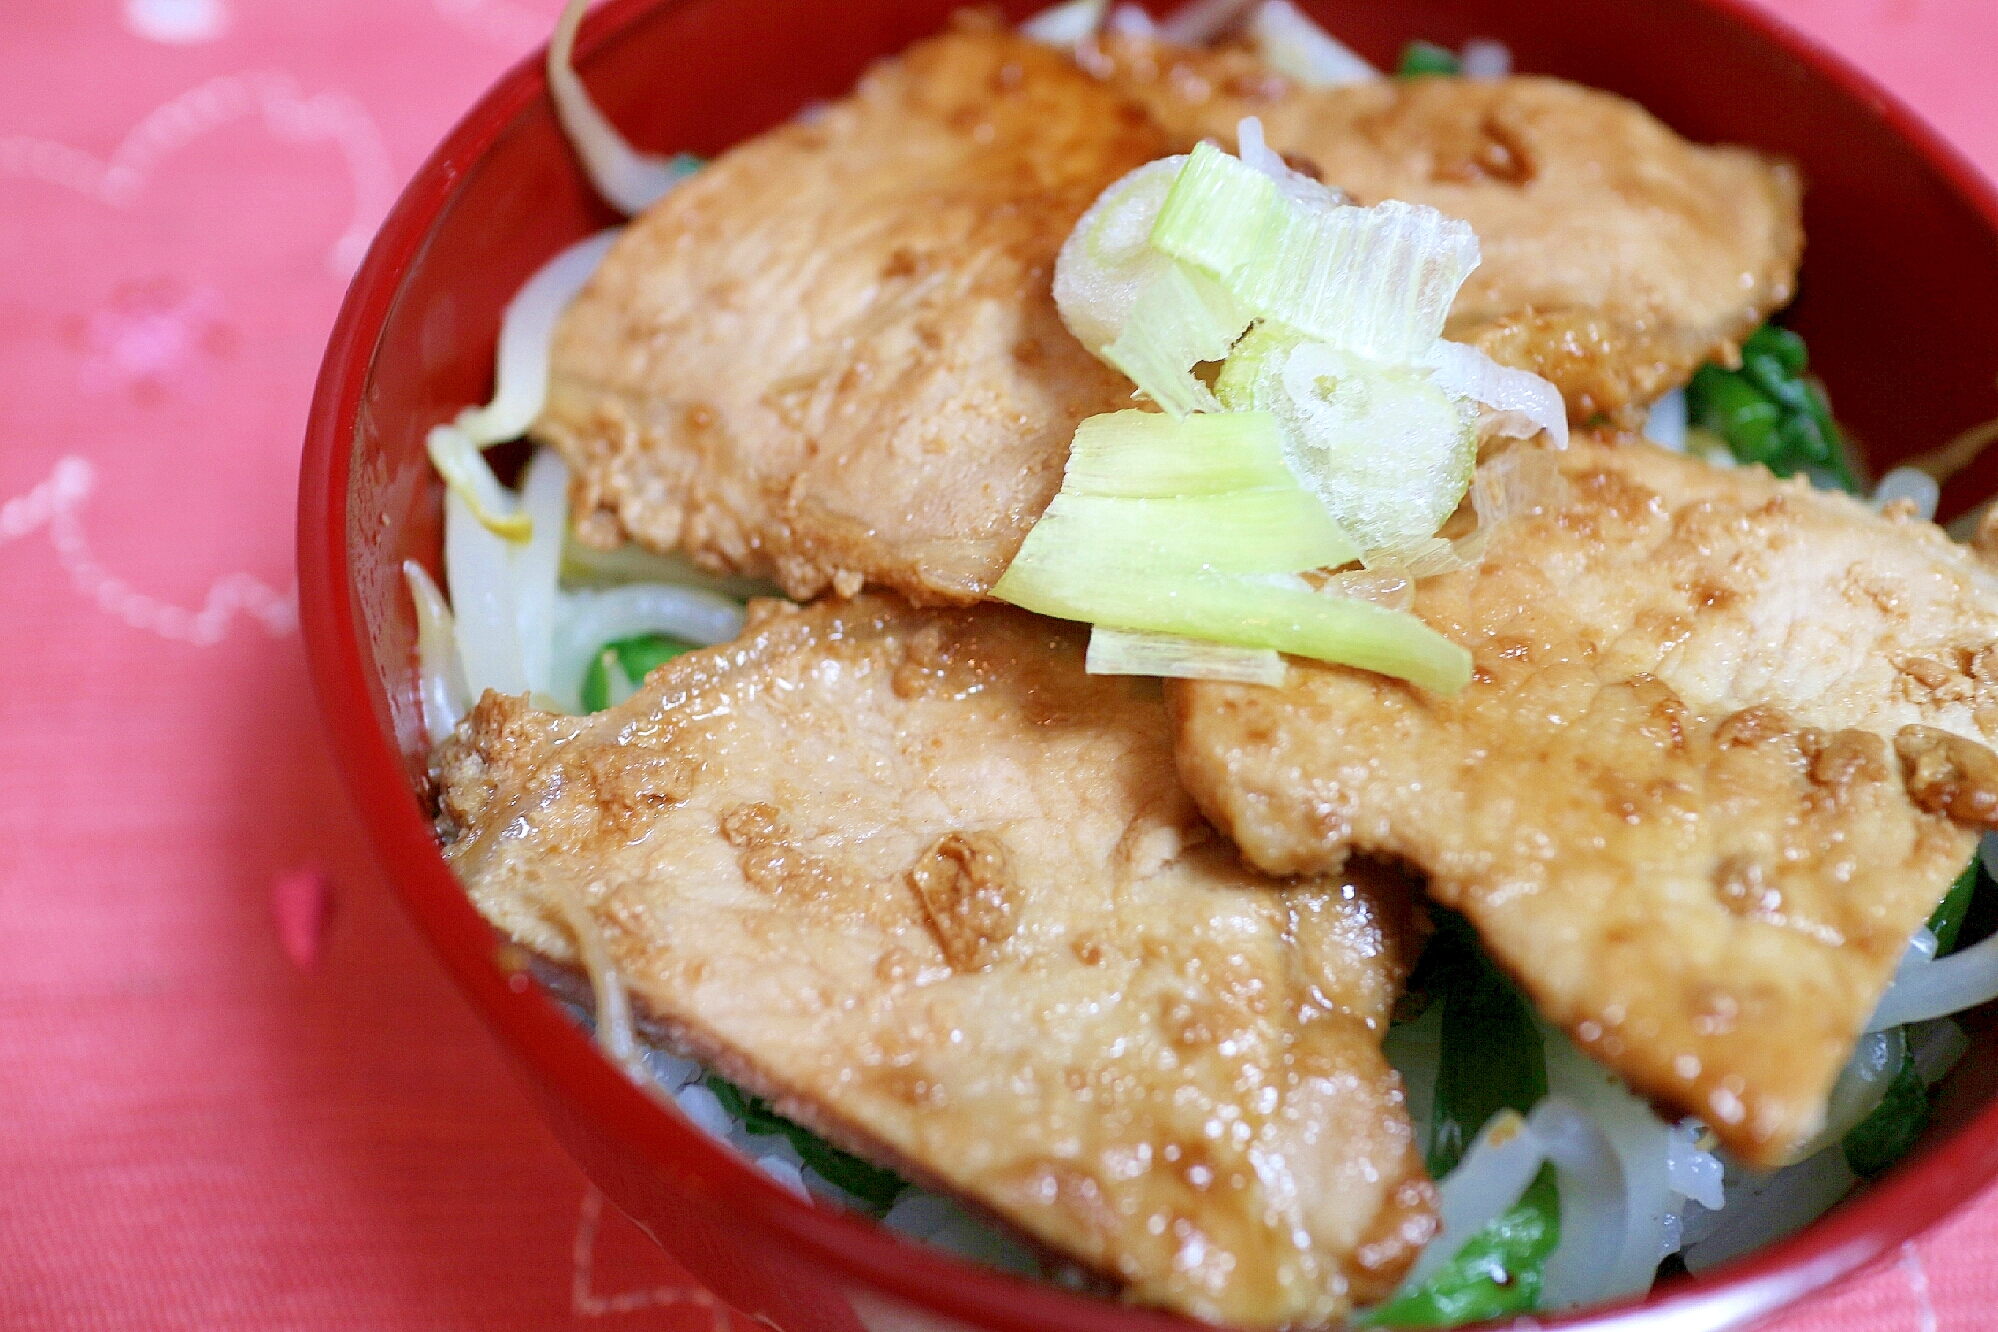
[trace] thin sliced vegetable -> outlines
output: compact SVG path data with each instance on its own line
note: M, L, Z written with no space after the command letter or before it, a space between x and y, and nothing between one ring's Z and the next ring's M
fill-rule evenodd
M555 632L551 693L562 708L573 713L582 709L581 688L584 677L604 644L650 634L662 634L705 647L730 640L740 632L744 612L739 602L699 589L651 584L630 584L615 588L565 592L560 599Z
M1849 1168L1863 1179L1877 1175L1899 1160L1914 1143L1928 1123L1931 1096L1921 1076L1913 1049L1903 1044L1903 1057L1877 1108L1842 1138L1841 1146Z
M1555 448L1566 448L1569 438L1566 406L1558 390L1548 381L1528 371L1501 365L1477 347L1438 339L1425 359L1432 383L1451 396L1476 402L1491 410L1496 416L1480 424L1482 432L1527 439L1545 430Z
M1981 868L1981 857L1974 856L1956 879L1928 922L1927 927L1937 942L1936 956L1944 956L1953 951L1978 884Z
M501 486L474 440L451 424L432 427L426 438L426 449L432 465L470 514L487 531L510 542L526 542L534 531L531 518L519 508L518 500Z
M1431 1119L1431 1143L1427 1165L1433 1177L1442 1178L1457 1166L1472 1139L1503 1109L1527 1115L1548 1095L1546 1053L1530 1004L1485 955L1466 921L1454 912L1436 912L1437 933L1430 947L1444 949L1442 1049Z
M551 339L561 314L592 276L621 230L609 229L567 248L537 271L508 302L499 334L493 400L487 406L466 408L453 423L479 447L520 437L540 414L546 399Z
M1869 1032L1945 1016L1998 999L1998 934L1946 957L1902 968L1885 994L1868 1024Z
M488 688L509 696L527 692L513 583L510 543L481 523L457 487L450 488L445 495L444 565L468 699L477 700Z
M427 571L415 560L406 560L401 567L415 607L418 630L418 663L419 694L426 733L432 744L438 743L454 729L470 705L455 639L455 624L452 611Z
M1198 144L1169 191L1150 236L1153 247L1213 275L1250 310L1311 336L1387 363L1409 362L1426 353L1438 337L1457 289L1478 263L1478 241L1470 227L1433 209L1392 200L1367 208L1308 209L1288 198L1267 176L1209 143Z
M638 152L620 134L591 99L572 65L574 42L589 0L568 0L549 42L546 67L551 97L560 123L601 197L628 217L643 211L701 165L701 160L685 153L667 157Z
M1177 421L1162 414L1132 410L1089 417L1079 425L1071 447L1062 488L1075 494L1137 498L1166 498L1216 494L1257 488L1295 488L1296 483L1283 457L1283 440L1276 418L1267 412L1246 411L1194 416Z
M1356 557L1356 548L1308 492L1294 486L1158 499L1130 499L1060 492L1032 531L1019 559L1027 559L1029 548L1053 548L1107 576L1165 582L1184 575L1246 575L1281 574L1342 564Z
M1064 323L1083 345L1099 356L1121 335L1140 297L1154 279L1174 262L1149 245L1152 228L1185 158L1169 156L1137 168L1109 186L1081 217L1057 254L1052 293Z
M1159 23L1158 34L1161 39L1172 44L1195 46L1204 45L1227 28L1254 0L1188 0Z
M530 458L521 481L520 509L534 525L530 540L509 548L524 679L530 692L552 692L555 627L559 603L558 578L567 514L568 471L560 455L553 449L541 448Z
M580 691L581 711L592 713L623 702L631 696L649 673L658 666L693 649L696 645L666 635L650 634L621 639L607 644L592 661L584 677Z
M1362 1316L1361 1325L1400 1328L1447 1327L1532 1311L1538 1306L1545 1264L1560 1242L1560 1210L1555 1168L1542 1164L1517 1202L1482 1227L1417 1285Z
M1299 580L1238 578L1198 575L1168 582L1117 561L1098 562L1058 549L1036 549L1037 528L992 592L997 598L1052 617L1180 635L1240 646L1262 648L1393 675L1445 696L1454 696L1470 681L1471 654L1414 617L1356 599L1323 595Z
M1394 548L1431 537L1457 507L1472 481L1477 447L1474 419L1468 407L1436 387L1423 371L1386 366L1268 323L1258 325L1240 342L1216 381L1217 396L1232 410L1258 409L1270 412L1284 425L1284 444L1291 468L1365 551Z
M1222 360L1250 322L1250 316L1226 290L1206 275L1168 260L1160 265L1138 297L1116 339L1101 351L1102 358L1133 381L1139 391L1174 417L1220 410L1213 392L1191 372L1198 364Z
M1334 87L1380 79L1382 73L1307 17L1289 0L1265 0L1249 19L1248 34L1262 62L1306 87Z
M1116 629L1093 626L1084 665L1089 674L1204 679L1275 686L1283 684L1287 669L1279 653L1272 650L1234 647L1173 635Z
M726 1112L743 1123L745 1131L752 1136L780 1136L789 1141L806 1166L830 1183L858 1199L876 1216L883 1216L909 1186L899 1176L834 1147L809 1130L776 1113L767 1102L746 1093L718 1075L708 1074L704 1081Z

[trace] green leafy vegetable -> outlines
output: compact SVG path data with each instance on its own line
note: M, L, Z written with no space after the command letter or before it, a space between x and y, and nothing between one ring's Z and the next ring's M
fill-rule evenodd
M1440 994L1443 1007L1440 1056L1433 1105L1429 1171L1439 1179L1456 1167L1488 1119L1506 1109L1525 1115L1548 1094L1544 1043L1528 1002L1485 955L1468 923L1457 913L1435 909L1437 930L1410 984ZM1545 1165L1516 1204L1484 1227L1423 1283L1370 1313L1368 1324L1387 1327L1447 1326L1530 1311L1537 1305L1547 1258L1558 1244L1560 1208L1556 1171Z
M1823 391L1805 375L1809 358L1803 339L1789 330L1765 323L1743 342L1741 368L1732 372L1714 364L1700 367L1686 390L1691 423L1722 438L1737 461L1762 464L1781 477L1806 472L1831 480L1849 492L1859 489Z
M1928 928L1937 937L1937 955L1941 956L1953 951L1979 881L1981 858L1974 854L1971 861L1956 879L1928 922Z
M729 1114L743 1121L747 1132L754 1136L780 1136L789 1141L806 1165L822 1178L860 1199L875 1216L884 1215L908 1185L891 1171L872 1165L831 1145L807 1129L775 1113L767 1102L748 1094L712 1072L703 1080Z
M1529 1003L1484 954L1468 924L1457 914L1437 911L1438 932L1431 948L1441 945L1447 950L1441 982L1443 991L1441 1049L1431 1121L1433 1126L1427 1167L1439 1179L1455 1167L1490 1117L1508 1108L1526 1116L1546 1095L1548 1086L1543 1040Z
M600 711L611 705L609 680L603 661L605 653L613 656L628 679L634 682L642 681L646 674L661 664L693 649L694 645L665 635L649 634L615 641L606 645L592 660L586 671L581 690L581 703L586 712Z
M1532 1311L1538 1303L1546 1263L1560 1239L1558 1186L1552 1165L1543 1167L1517 1204L1472 1237L1455 1256L1419 1287L1373 1310L1364 1320L1369 1327L1447 1327Z
M1460 59L1449 49L1424 40L1409 42L1404 48L1396 68L1397 77L1408 77L1424 75L1458 75L1461 71Z
M1848 1166L1858 1175L1865 1179L1883 1172L1907 1152L1927 1125L1930 1111L1930 1093L1920 1074L1911 1042L1907 1045L1902 1062L1879 1105L1843 1138L1842 1146Z

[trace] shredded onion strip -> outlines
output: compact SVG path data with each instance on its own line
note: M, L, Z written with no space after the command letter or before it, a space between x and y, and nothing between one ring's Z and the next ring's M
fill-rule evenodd
M1286 668L1282 658L1275 650L1234 647L1175 635L1123 630L1097 625L1092 628L1084 667L1089 674L1147 676L1213 680L1274 686L1284 683Z
M622 137L591 99L572 65L574 42L589 0L569 0L558 20L547 53L547 77L556 114L600 196L628 217L643 211L698 167L685 155L670 158L638 152Z
M469 702L455 639L455 624L452 611L427 571L415 560L405 560L402 569L415 607L418 630L418 665L419 695L426 734L434 741L450 733L468 709Z
M1044 44L1063 47L1072 46L1090 37L1101 25L1108 0L1069 0L1044 9L1021 24L1019 28L1020 35Z
M1262 62L1306 87L1334 87L1380 79L1382 73L1307 17L1289 0L1264 0L1248 23L1248 33Z
M597 269L621 230L614 227L569 247L540 268L517 292L505 310L498 341L494 399L489 405L465 409L455 420L454 425L480 448L524 435L544 406L549 378L552 339L559 317Z

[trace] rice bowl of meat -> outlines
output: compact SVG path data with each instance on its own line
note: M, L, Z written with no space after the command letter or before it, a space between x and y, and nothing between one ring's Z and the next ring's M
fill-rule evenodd
M612 220L589 194L548 119L535 73L524 69L482 106L407 197L351 297L322 382L302 504L302 551L316 671L351 778L370 794L370 815L410 908L531 1073L564 1137L610 1194L729 1300L782 1326L849 1326L857 1315L874 1327L914 1309L979 1327L1046 1323L1135 1327L1158 1317L961 1266L925 1250L913 1250L836 1208L812 1208L732 1154L630 1085L538 990L522 951L495 939L439 858L419 799L434 799L421 678L411 669L418 625L400 584L404 558L437 567L441 496L424 454L424 431L486 396L501 307L546 259ZM1523 64L1629 92L1697 140L1748 142L1801 160L1810 257L1793 326L1808 336L1814 362L1879 461L1920 450L1988 414L1988 347L1937 346L1931 326L1913 315L1926 301L1966 309L1995 282L1988 199L1931 143L1918 150L1839 91L1843 73L1813 75L1819 115L1867 127L1878 173L1913 181L1909 225L1952 255L1953 274L1930 274L1906 243L1896 253L1905 267L1888 274L1852 199L1858 186L1803 124L1716 123L1711 107L1683 105L1632 65L1632 35L1596 34L1596 47L1567 49L1548 15L1499 23L1440 7L1435 13L1326 16L1341 38L1377 58L1411 36L1505 38ZM829 36L809 33L809 17L727 11L727 6L629 7L605 14L578 62L611 119L640 142L710 155L811 101L839 97L865 58L887 54L941 26L944 14L880 14L864 35L850 25ZM1913 1159L1797 1238L1697 1277L1664 1281L1647 1304L1601 1318L1647 1318L1671 1310L1698 1326L1723 1326L1855 1264L1940 1214L1944 1179L1952 1199L1990 1173L1990 1126L1976 1121L1974 1053L1944 1086L1933 1125ZM775 574L794 595L810 595L822 584L850 594L863 582L923 592L860 545L841 544L837 520L785 552L775 541L708 518L704 531L723 548L733 540L776 552L756 573ZM752 40L762 56L793 51L798 78L779 97L767 79L748 100L686 87L663 99L640 90L644 55L698 41L722 54L688 78L715 78ZM1684 31L1706 34L1709 54L1753 71L1778 58L1771 34L1700 5L1680 17ZM705 815L738 860L776 865L786 837L780 820L738 813L758 803L739 793ZM878 609L860 619L939 644L945 678L950 643L973 643L988 658L1011 631L986 617L934 615L918 623ZM1233 822L1229 781L1194 776L1184 746L1178 763L1209 817L1281 860L1280 831ZM1913 411L1888 412L1865 393L1918 346L1928 360L1921 379L1937 386ZM1877 284L1871 312L1886 319L1888 351L1874 356L1843 320L1837 299L1854 291L1839 263L1852 255L1852 283ZM1264 1322L1322 1318L1309 1303L1274 1317L1253 1307L1164 1299L1207 1318ZM942 560L937 594L989 576L977 562ZM1630 380L1599 376L1577 388L1613 414ZM951 883L977 880L978 845L948 843ZM995 917L962 942L969 960L1016 926ZM1120 1267L1100 1253L1040 1232L1099 1272ZM1174 815L1158 827L1183 842L1200 815ZM806 625L763 624L770 652ZM848 54L843 69L807 57L827 41ZM1421 846L1376 844L1423 868ZM1590 1019L1573 993L1561 1021L1573 1027ZM569 411L567 434L604 407L586 404ZM1958 480L1957 508L1976 498L1977 474ZM1282 872L1340 873L1338 865L1287 865ZM522 735L516 720L495 719L493 735ZM1093 708L1115 714L1121 695L1099 695ZM561 958L564 944L548 936L534 950ZM603 491L597 509L618 511L618 491ZM1180 711L1209 684L1174 693ZM1139 143L1129 149L1139 163L1162 149ZM1559 1127L1537 1119L1533 1129L1552 1143ZM446 800L471 787L446 775ZM913 1175L953 1183L916 1160ZM728 367L721 362L692 372L716 380ZM627 804L652 798L625 780ZM834 636L858 643L866 636L849 624ZM476 811L459 802L464 828L477 823ZM1716 1087L1736 1072L1716 1061ZM948 831L925 825L925 846ZM1809 1262L1832 1252L1843 1256L1831 1266ZM1077 386L1095 372L1077 360ZM934 912L930 930L952 947ZM1351 1269L1338 1280L1368 1290ZM485 745L482 764L504 745ZM682 781L665 772L662 791ZM949 1270L947 1283L922 1275ZM1651 493L1671 492L1654 476ZM725 462L714 485L725 490Z

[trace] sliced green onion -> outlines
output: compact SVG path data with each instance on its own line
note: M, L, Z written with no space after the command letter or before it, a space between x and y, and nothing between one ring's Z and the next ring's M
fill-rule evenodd
M1445 47L1423 40L1409 42L1404 48L1396 68L1397 77L1410 77L1426 75L1458 75L1461 71L1461 64L1457 55Z
M526 542L533 536L533 525L529 516L521 510L518 500L501 486L473 439L451 424L432 427L426 439L427 452L433 466L482 526L492 533L513 542Z
M1198 363L1222 360L1250 321L1250 316L1221 284L1199 272L1167 260L1140 294L1117 338L1101 351L1102 358L1131 379L1140 391L1174 417L1220 409L1211 390L1191 372Z
M1159 210L1187 158L1167 157L1137 168L1109 186L1082 216L1058 253L1053 280L1053 294L1063 322L1084 346L1098 356L1120 336L1139 298L1154 278L1172 262L1149 245L1149 238Z
M1079 425L1070 450L1063 490L1082 495L1163 498L1217 494L1247 489L1296 487L1294 478L1284 459L1282 434L1275 416L1265 411L1240 411L1188 417L1180 421L1158 413L1130 410L1087 418Z
M1287 669L1280 655L1273 650L1235 647L1173 635L1115 629L1099 625L1092 628L1085 663L1086 672L1097 675L1125 675L1215 680L1275 686L1283 684Z
M1260 324L1241 340L1216 380L1216 391L1225 407L1267 410L1283 423L1286 454L1292 468L1364 550L1399 548L1429 538L1458 507L1471 484L1476 464L1476 424L1471 407L1436 387L1424 371L1388 366L1301 336L1276 324Z
M1121 560L1091 561L1092 551L1064 551L1050 542L1037 548L1038 526L993 591L998 599L1053 617L1260 648L1357 667L1405 679L1442 696L1454 696L1470 681L1471 654L1415 617L1354 598L1322 595L1301 581L1200 575L1165 580Z
M1181 575L1277 575L1345 563L1357 556L1357 549L1311 494L1294 486L1168 498L1126 498L1069 493L1058 494L1028 537L1029 546L1068 552L1106 575L1166 581Z
M1308 208L1288 198L1269 177L1207 142L1197 146L1171 187L1150 234L1153 247L1211 274L1251 311L1339 347L1391 363L1413 362L1438 339L1456 291L1478 262L1478 240L1469 225L1422 206L1390 200L1371 207Z
M1695 426L1724 440L1730 457L1737 462L1762 464L1779 477L1807 473L1817 482L1855 493L1859 488L1825 396L1816 382L1803 376L1810 360L1802 338L1793 332L1766 323L1742 342L1742 367L1732 371L1711 363L1698 369L1686 390L1689 417Z

